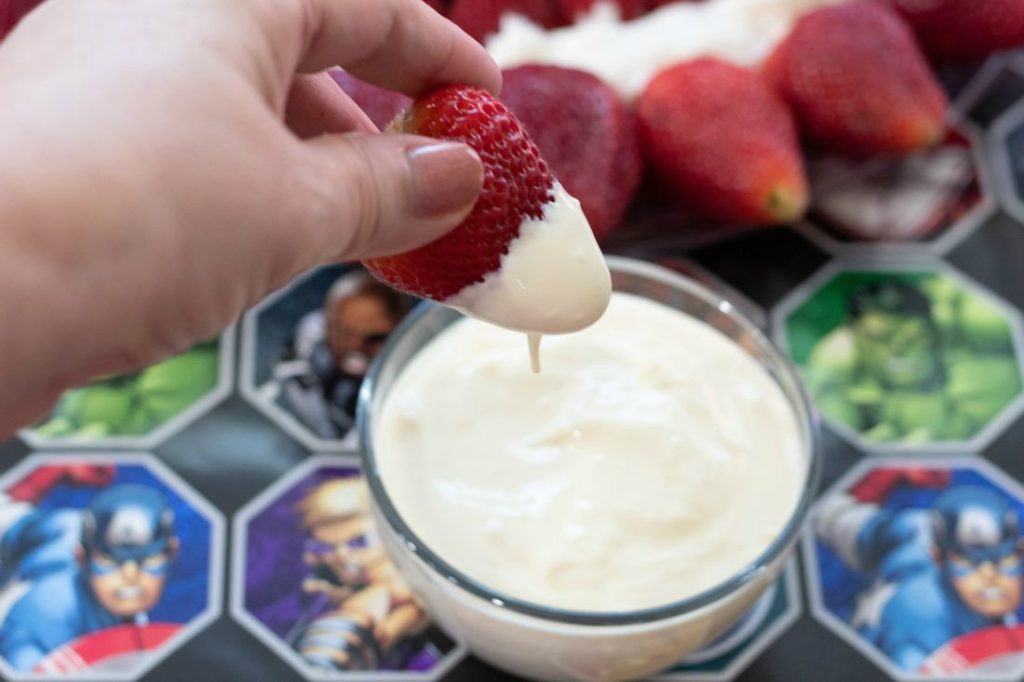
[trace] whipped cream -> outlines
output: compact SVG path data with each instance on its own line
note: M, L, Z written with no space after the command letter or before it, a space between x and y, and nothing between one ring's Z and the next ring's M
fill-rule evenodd
M421 539L450 564L498 592L550 606L600 612L657 606L690 596L725 580L755 559L780 533L795 506L806 470L796 418L778 386L740 347L709 326L659 303L616 292L604 316L580 333L545 338L546 371L533 376L522 361L521 335L473 320L460 320L427 345L403 371L385 402L374 435L381 478L399 513Z
M581 330L594 323L606 309L611 292L611 276L601 251L579 203L556 182L552 192L553 199L544 206L543 216L539 219L528 218L521 224L519 236L511 243L498 270L487 275L483 281L466 287L443 303L467 315L511 330L535 334L563 334Z
M571 26L548 31L518 14L507 14L502 18L499 31L486 40L486 47L501 69L525 64L549 64L585 70L603 79L628 100L635 99L655 74L669 66L702 56L713 56L738 65L751 67L760 64L788 34L799 17L807 12L843 0L708 0L700 3L678 3L665 6L632 21L621 21L616 3L598 3L590 14Z

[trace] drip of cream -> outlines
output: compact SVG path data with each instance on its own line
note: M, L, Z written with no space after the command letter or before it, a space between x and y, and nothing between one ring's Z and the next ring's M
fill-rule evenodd
M540 373L541 369L540 358L540 345L543 337L539 334L528 334L528 342L532 372L536 374Z
M521 224L519 237L511 243L499 269L447 299L444 304L468 316L512 330L536 336L530 343L532 365L539 372L539 335L577 332L590 326L601 317L608 305L611 294L611 276L601 251L579 203L556 182L552 192L552 200L546 204L541 219L528 218Z

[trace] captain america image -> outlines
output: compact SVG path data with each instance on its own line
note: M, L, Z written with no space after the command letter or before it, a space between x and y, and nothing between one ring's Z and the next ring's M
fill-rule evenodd
M826 496L820 503L814 518L815 549L826 606L901 670L922 674L945 674L969 671L1002 671L1019 664L1024 654L1024 630L1019 622L1024 614L1024 542L1020 528L1020 504L972 470L875 469L847 491Z
M83 670L127 670L175 635L186 621L161 608L183 546L175 528L182 501L170 499L166 491L124 475L123 466L42 466L0 497L0 657L15 671L36 674L68 674ZM52 498L83 501L81 508L55 507ZM184 601L196 601L194 596L186 593Z

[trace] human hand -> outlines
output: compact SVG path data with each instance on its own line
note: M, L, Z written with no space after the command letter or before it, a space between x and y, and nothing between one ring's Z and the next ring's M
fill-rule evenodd
M466 216L483 181L479 159L469 149L410 136L382 135L322 70L337 64L370 83L414 95L444 82L462 82L497 91L501 76L484 49L418 0L49 0L25 18L0 46L0 320L0 434L39 414L65 388L101 374L132 370L217 334L246 307L303 270L321 263L410 250L438 237Z

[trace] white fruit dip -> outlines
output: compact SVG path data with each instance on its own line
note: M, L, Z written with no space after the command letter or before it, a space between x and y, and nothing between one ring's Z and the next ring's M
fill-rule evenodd
M549 64L585 70L601 78L613 87L628 101L636 98L655 74L669 66L702 56L716 57L741 66L755 66L761 63L788 34L799 17L807 12L843 0L709 0L695 3L683 2L667 5L637 19L623 22L614 3L598 3L590 14L571 26L547 31L519 15L507 13L502 19L499 32L486 39L486 47L500 67L509 68L524 64Z
M532 375L522 358L522 336L472 319L458 320L419 352L401 374L384 402L373 435L380 477L399 514L426 545L452 566L497 592L549 606L599 612L630 610L672 603L724 581L754 560L781 532L796 505L806 469L796 417L776 382L739 346L709 326L659 303L617 292L602 319L579 333L545 338L546 372Z
M510 244L508 252L503 256L500 269L487 275L484 281L468 286L443 303L465 314L511 330L534 334L562 334L578 331L594 323L606 309L611 292L611 277L605 260L579 203L556 182L552 192L552 200L545 204L541 219L529 218L521 224L519 236Z

